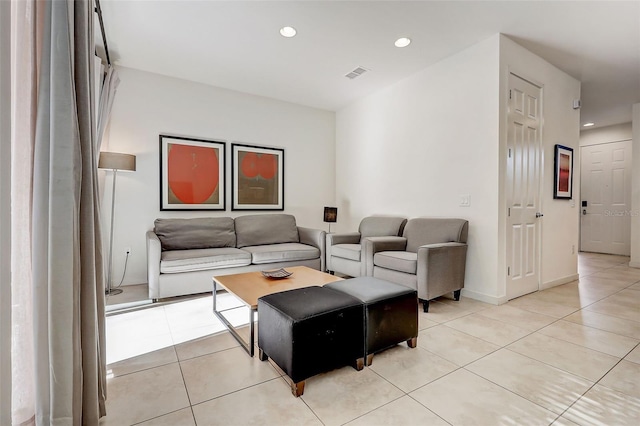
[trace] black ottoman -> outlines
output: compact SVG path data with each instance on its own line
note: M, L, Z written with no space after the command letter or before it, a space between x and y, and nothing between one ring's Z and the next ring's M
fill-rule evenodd
M328 284L324 287L340 291L358 298L365 306L365 365L371 365L374 353L381 351L404 341L412 348L416 347L418 332L418 312L417 291L407 287L372 277L358 277Z
M363 343L364 339L363 326L363 307L360 300L343 292L323 287L307 287L268 295L258 299L259 332L258 336L259 358L263 361L270 357L292 380L292 393L297 397L303 394L305 380L314 375L347 365L352 365L360 371L364 366Z

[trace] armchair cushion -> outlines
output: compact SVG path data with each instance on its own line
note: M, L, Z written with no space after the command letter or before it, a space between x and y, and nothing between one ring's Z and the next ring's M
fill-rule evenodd
M338 257L352 260L356 261L360 261L361 257L361 248L362 248L360 244L341 244L333 246L332 251L332 255Z
M404 217L383 216L372 216L363 218L359 227L359 233L361 234L361 238L381 236L396 236L401 234L404 226L407 221Z
M374 265L389 269L411 274L416 274L417 270L417 253L398 251L386 251L377 253L374 256Z
M415 218L408 221L404 229L403 236L407 238L407 251L416 252L420 246L437 243L454 242L467 243L468 222L462 219L448 218Z

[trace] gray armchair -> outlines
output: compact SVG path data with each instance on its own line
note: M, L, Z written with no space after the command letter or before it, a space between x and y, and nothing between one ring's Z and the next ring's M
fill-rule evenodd
M418 297L423 304L424 312L428 312L429 300L453 291L455 301L459 299L461 290L464 286L468 228L468 221L462 219L444 218L414 218L407 222L401 237L376 237L368 238L363 243L367 251L373 253L373 276L382 279L407 286L418 290Z
M358 232L326 234L326 268L331 274L336 272L353 277L366 276L373 276L373 253L367 251L368 246L364 247L360 242L367 237L390 236L397 236L401 234L407 219L401 217L385 216L373 216L362 219Z

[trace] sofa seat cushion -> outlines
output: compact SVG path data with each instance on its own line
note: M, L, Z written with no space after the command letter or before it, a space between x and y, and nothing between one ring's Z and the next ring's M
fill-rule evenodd
M374 265L377 266L406 273L413 274L417 274L417 253L401 251L387 251L376 253L374 257Z
M243 250L235 248L213 248L210 249L175 250L162 252L160 266L160 273L175 273L222 268L238 266L245 266L251 264L251 254Z
M298 243L286 243L282 244L275 244L255 246L246 247L242 248L251 254L253 264L263 264L270 263L291 261L312 260L320 257L320 250L315 247L309 245Z
M331 247L331 255L337 257L357 261L361 261L361 244L338 244Z

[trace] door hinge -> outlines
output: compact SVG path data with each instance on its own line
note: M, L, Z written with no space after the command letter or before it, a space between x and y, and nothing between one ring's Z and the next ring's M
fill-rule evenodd
M510 208L508 208L508 217L510 217Z
M510 88L509 93L509 98L511 101L512 97L512 91Z
M507 275L510 276L510 267L508 267L507 270Z
M508 158L511 158L512 151L509 147L508 152Z

